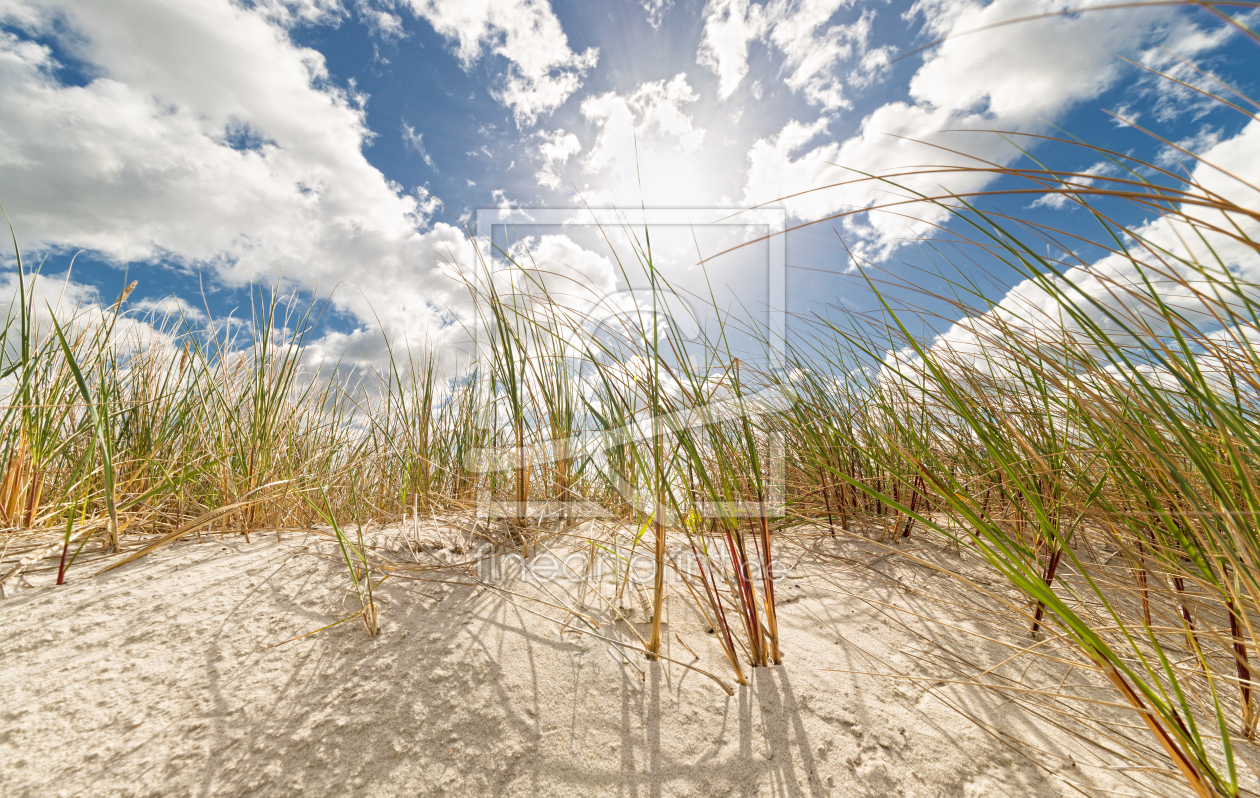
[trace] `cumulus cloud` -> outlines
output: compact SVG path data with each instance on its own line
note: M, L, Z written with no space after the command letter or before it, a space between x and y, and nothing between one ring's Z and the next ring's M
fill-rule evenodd
M616 283L616 271L611 261L606 257L586 249L565 235L544 235L538 238L527 237L511 245L511 254L517 267L499 273L516 292L540 299L545 295L562 307L577 309L588 307L613 290Z
M1206 68L1199 56L1221 46L1238 31L1231 26L1220 26L1206 30L1185 17L1178 17L1169 24L1167 34L1159 46L1147 48L1137 60L1154 72L1142 76L1145 98L1150 102L1154 116L1164 123L1188 114L1197 119L1218 106L1216 101L1198 92L1195 88L1219 95L1226 84L1210 67ZM1260 8L1238 16L1238 23L1253 30L1260 21ZM1160 75L1175 79L1169 81Z
M896 48L892 46L883 46L867 50L860 60L857 67L851 71L847 79L848 84L858 89L863 89L876 82L882 77L885 69L891 65Z
M561 184L559 169L567 163L571 156L578 154L581 150L581 144L576 135L561 129L553 131L540 131L532 137L537 143L537 156L544 166L535 174L540 185L556 190Z
M391 10L371 6L368 0L359 0L356 9L361 20L368 26L371 31L385 40L398 40L406 37L401 16Z
M719 96L724 99L734 92L748 72L748 55L750 44L767 40L782 54L786 85L826 111L833 111L851 106L843 91L843 79L837 68L865 51L876 12L867 8L855 22L848 24L828 24L838 11L852 5L851 0L776 0L763 6L743 0L710 0L704 11L704 29L696 62L711 69L719 78Z
M1053 292L1028 279L1013 287L989 312L959 320L932 342L933 350L960 365L988 372L1001 369L1001 357L994 358L992 340L1015 337L1025 341L1074 340L1089 346L1080 321L1066 310L1061 300L1065 296L1094 324L1110 333L1118 344L1126 343L1115 320L1125 320L1129 328L1160 336L1169 332L1167 321L1152 302L1155 297L1174 310L1187 325L1193 325L1223 349L1260 336L1252 323L1221 329L1221 320L1230 317L1226 304L1232 297L1220 298L1219 286L1230 284L1260 303L1260 258L1254 245L1241 240L1260 241L1260 179L1260 122L1252 121L1237 135L1204 151L1190 178L1204 196L1228 197L1239 210L1231 213L1185 204L1177 214L1164 215L1133 229L1129 255L1115 254L1067 270L1057 281L1061 289ZM919 359L906 350L890 354L884 369L905 375L919 373ZM1218 352L1207 355L1209 361L1222 355Z
M1065 176L1070 185L1084 188L1096 184L1095 177L1113 174L1119 169L1111 161L1099 161L1070 177ZM1067 207L1071 199L1070 195L1063 193L1053 193L1044 195L1035 200L1030 207L1047 207L1059 210Z
M709 0L704 12L705 21L701 43L697 56L697 63L712 70L719 77L719 97L724 99L730 96L738 87L748 72L748 52L750 44L765 35L766 24L762 8L745 0Z
M682 107L699 98L688 83L685 74L681 73L670 79L642 84L627 96L612 92L586 99L581 106L583 116L600 127L600 133L586 160L587 171L596 172L609 168L623 171L633 169L636 162L635 151L636 138L641 141L659 137L672 139L683 152L694 152L704 139L705 131L694 126L692 119Z
M793 91L799 91L808 101L828 111L851 107L844 95L841 80L835 73L835 68L853 57L855 50L864 52L875 13L868 8L855 23L847 25L827 25L828 20L845 2L830 3L814 1L785 11L773 26L769 38L783 54L790 72L784 80Z
M150 315L158 321L168 318L185 319L198 322L207 320L207 315L204 310L177 296L172 295L159 299L140 299L129 303L129 308L144 314Z
M493 97L512 110L518 127L527 127L560 106L581 86L583 77L598 63L599 48L590 48L580 54L572 51L561 25L547 0L406 0L415 14L429 22L439 34L455 42L456 55L467 69L488 52L507 60L508 68L499 86L492 90Z
M6 318L14 317L19 311L19 298L24 290L29 307L37 309L51 307L58 317L73 315L100 303L99 289L73 281L69 274L53 275L47 274L25 275L25 285L20 287L16 270L0 271L0 305Z
M341 0L252 0L250 7L268 19L288 28L297 24L336 24L346 13Z
M76 282L69 272L62 274L25 274L20 288L17 270L0 271L0 314L14 323L20 310L19 299L24 292L30 315L32 339L56 346L53 317L71 342L83 342L78 333L86 333L89 341L95 338L98 343L108 346L114 354L124 358L141 351L165 350L175 353L178 312L173 317L160 311L153 315L154 308L165 303L146 303L139 313L127 312L137 308L133 303L124 304L120 313L112 305L116 296L102 297L97 288ZM20 383L20 373L0 377L0 402L9 402ZM5 344L16 348L15 336L9 336ZM189 314L191 322L205 318ZM10 358L16 356L16 351L9 351ZM109 338L96 338L108 332Z
M609 92L584 99L581 108L582 115L598 129L597 138L581 162L584 172L596 177L598 188L583 191L583 201L595 205L614 206L620 203L646 202L663 207L679 207L713 202L713 189L719 176L710 171L717 159L699 153L700 146L706 139L706 130L696 125L688 107L700 98L688 82L684 72L670 79L644 83L627 93Z
M331 11L333 3L273 3L251 10L224 0L124 0L106 5L85 0L4 0L0 17L10 28L0 34L0 125L6 144L0 151L0 191L25 248L89 248L117 261L157 261L210 269L228 285L285 279L309 291L336 292L338 307L364 320L378 312L390 333L412 337L451 335L447 308L458 310L466 293L436 265L464 247L461 231L440 223L425 231L431 199L417 200L370 165L361 152L371 136L364 122L364 99L332 83L320 54L294 44L277 19L300 20ZM61 83L54 51L34 38L53 39L94 76L84 86Z
M864 118L856 135L842 142L828 141L802 153L802 132L824 133L826 123L789 122L778 135L758 141L751 147L743 201L752 205L861 176L845 167L878 176L922 166L975 166L977 159L1010 164L1019 154L997 136L987 133L949 133L957 130L1036 132L1079 103L1096 97L1118 80L1124 65L1116 55L1137 56L1166 41L1172 30L1179 41L1187 38L1175 9L1147 7L1064 16L984 30L995 23L1057 9L1049 0L998 0L986 6L966 0L919 0L908 16L924 16L929 36L952 36L931 51L910 81L908 101L888 102ZM925 207L915 210L921 224L893 214L872 214L868 221L846 220L847 229L860 255L878 260L888 256L901 242L925 234L947 217L942 210ZM878 181L861 181L784 201L784 206L797 218L814 219L899 198L903 194ZM960 172L900 177L896 182L910 190L935 195L943 190L962 193L981 190L993 179L987 174Z

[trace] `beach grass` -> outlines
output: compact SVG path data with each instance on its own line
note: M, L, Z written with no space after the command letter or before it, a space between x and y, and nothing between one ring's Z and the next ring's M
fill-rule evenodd
M912 308L913 285L884 283L874 266L858 275L880 303L874 313L802 318L792 342L750 329L766 350L785 353L778 369L744 363L719 339L697 354L671 326L635 307L613 326L551 296L532 265L510 258L512 292L492 275L468 281L484 346L478 358L455 374L434 354L389 344L387 362L348 379L336 363L322 371L308 364L317 308L297 309L276 291L258 293L248 324L128 312L128 288L114 301L67 310L42 301L15 240L19 295L3 326L0 510L4 586L35 567L54 567L58 583L84 579L183 538L331 529L368 634L376 635L378 583L364 529L408 518L467 517L490 550L534 554L539 541L560 532L581 536L579 507L594 506L615 522L611 540L590 538L628 571L635 550L652 549L652 625L640 651L659 657L670 540L689 551L697 567L680 576L681 591L712 627L736 682L792 653L776 622L776 544L799 536L861 536L880 541L895 555L927 535L984 561L1001 588L988 589L959 574L959 585L998 601L1018 627L1008 644L1029 656L1054 656L1111 688L1111 702L1127 707L1186 787L1201 796L1240 795L1260 716L1254 675L1260 582L1260 287L1248 280L1260 258L1256 188L1237 181L1237 195L1209 189L1187 174L1076 142L1059 141L1116 164L1111 177L1032 166L975 165L1002 173L1008 195L1065 197L1094 220L1090 238L981 209L981 196L914 196L914 201L949 211L954 258L934 274L949 290L921 297L946 335L924 335L925 316ZM1154 209L1173 236L1115 220L1115 208ZM654 268L648 231L634 231L636 258L661 292L670 288ZM982 267L1020 284L1004 302L979 287ZM870 177L893 186L925 169L909 168L901 175ZM1240 100L1216 98L1258 123ZM1078 257L1084 243L1107 259ZM545 518L530 510L549 503L557 509Z

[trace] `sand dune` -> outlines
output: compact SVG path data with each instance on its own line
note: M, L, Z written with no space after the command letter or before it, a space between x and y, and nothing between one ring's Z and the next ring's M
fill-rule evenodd
M372 639L358 620L277 646L346 614L355 601L346 575L319 538L287 534L282 542L230 540L174 545L108 573L56 587L34 579L0 604L0 796L444 795L801 796L1148 794L1179 789L1105 751L1118 742L1086 743L1017 694L923 678L932 663L998 663L1011 653L978 637L987 626L946 602L948 578L885 558L862 541L819 539L815 554L801 549L790 577L779 582L784 665L751 670L751 683L730 697L700 672L626 653L646 612L632 584L623 601L603 602L581 583L505 584L511 593L465 584L458 572L397 570L380 588L380 635ZM723 655L685 595L675 588L666 605L668 656L733 681ZM1007 668L1030 685L1060 676L1018 660ZM563 607L578 609L619 645L587 635ZM430 556L382 549L396 563ZM932 549L917 555L948 562L949 552Z

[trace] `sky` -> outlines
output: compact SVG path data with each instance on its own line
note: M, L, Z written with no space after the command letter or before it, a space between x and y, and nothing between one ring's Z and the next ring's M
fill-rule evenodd
M1149 70L1220 91L1221 80L1255 96L1259 46L1210 11L1164 5L1105 9L1105 3L1038 0L874 0L611 0L0 0L0 196L26 264L41 264L41 291L66 303L112 297L134 278L133 311L248 318L251 291L277 286L308 300L329 300L311 347L319 357L380 358L380 329L395 340L440 351L461 339L473 317L466 286L451 273L471 259L465 233L479 209L569 209L576 221L582 208L692 209L656 239L663 273L690 286L718 285L713 304L752 315L785 312L790 320L872 306L862 270L932 288L922 271L950 218L933 207L855 215L787 234L781 301L755 269L768 262L765 247L709 261L697 278L696 261L761 228L696 231L694 226L755 206L774 208L790 227L890 200L887 183L853 180L923 165L1028 164L1019 146L1059 168L1103 174L1112 167L1077 149L1018 137L1023 134L1072 136L1169 166L1184 158L1169 144L1219 156L1260 183L1260 124ZM596 229L523 225L514 232L540 260L596 294L636 287L618 267L629 243L610 249ZM1005 197L984 206L1071 229L1089 225L1088 215L1068 203ZM900 177L909 190L971 192L1000 187L991 172ZM0 284L14 292L14 258L4 253ZM1231 6L1226 12L1254 27L1255 11ZM1134 225L1159 223L1135 210L1118 210ZM1012 288L994 275L995 301Z

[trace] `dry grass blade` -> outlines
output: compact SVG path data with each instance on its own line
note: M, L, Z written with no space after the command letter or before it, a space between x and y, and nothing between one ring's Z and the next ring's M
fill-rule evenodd
M139 550L121 559L98 571L96 575L102 574L138 559L165 545L175 541L237 511L262 501L266 498L263 494L252 499L247 499L212 510L149 543ZM251 493L262 493L271 488L288 483L290 480L283 480L255 488Z

